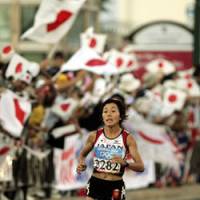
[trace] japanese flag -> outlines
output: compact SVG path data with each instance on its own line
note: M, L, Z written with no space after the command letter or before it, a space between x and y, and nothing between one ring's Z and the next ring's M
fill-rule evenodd
M191 78L187 79L181 78L183 79L178 79L176 80L176 84L177 88L184 90L188 93L189 96L200 96L200 88L197 82L195 82L197 81Z
M149 122L139 115L132 109L130 110L129 111L129 117L124 124L124 125L129 131L133 133L138 145L138 149L140 150L141 155L143 159L152 160L156 162L161 163L168 166L178 167L179 162L175 154L176 148L171 142L166 130L165 126L157 125Z
M93 27L89 27L91 28L88 28L85 32L80 35L81 45L81 47L87 47L92 49L98 53L102 53L104 50L104 48L106 41L107 36L104 34L100 34L94 33Z
M110 50L112 51L107 52L104 54L104 58L111 64L115 66L118 72L118 73L122 73L132 71L132 70L137 68L137 64L136 57L134 55L118 51L114 49Z
M72 115L76 109L78 105L78 101L72 98L69 98L59 103L55 104L52 108L52 112L64 121L67 121Z
M12 58L9 64L5 74L7 78L12 77L16 80L22 80L28 83L30 83L32 79L32 77L37 76L40 70L40 68L38 64L33 62L30 62L21 56L17 54L15 54Z
M9 62L15 53L14 49L13 48L10 44L3 46L2 50L1 51L1 60L5 63Z
M61 72L66 71L86 70L97 74L102 74L107 75L116 74L117 72L116 68L111 64L107 63L104 59L93 50L89 48L82 48L76 52L70 59L69 61L62 66L61 71Z
M163 101L164 107L174 111L177 110L181 110L183 107L186 100L187 94L185 92L178 89L169 88L164 92Z
M174 80L167 80L163 83L163 87L166 88L177 88L176 81Z
M86 0L42 0L41 4L37 13L35 17L34 25L22 35L22 39L28 39L36 41L36 42L54 44L61 40L64 35L69 31L75 20L77 15L78 15L79 11Z
M194 71L194 68L189 69L180 71L177 72L178 77L187 79L191 79L193 75Z
M5 92L1 94L0 103L0 123L3 128L14 137L20 137L24 127L24 125L31 111L31 103L23 98L20 97L16 95L16 94L9 90L6 90Z
M175 65L174 67L173 63L172 63L167 60L163 59L159 58L161 59L156 59L148 63L147 63L146 67L147 71L151 72L152 73L162 72L163 74L167 75L172 73L175 72Z
M77 130L76 131L76 127L75 124L69 124L67 125L53 129L52 133L53 137L57 139L58 138L62 137L63 136L72 135L70 134L75 134Z

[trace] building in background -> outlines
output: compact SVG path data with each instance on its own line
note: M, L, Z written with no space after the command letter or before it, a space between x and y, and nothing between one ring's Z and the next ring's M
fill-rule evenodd
M172 21L186 25L191 27L193 23L194 1L195 0L148 0L150 1L142 0L117 0L118 2L118 11L116 11L118 14L118 21L120 22L128 25L130 29L132 29L145 24L148 23L159 20L165 20Z
M84 6L70 31L62 41L59 46L60 49L63 49L67 52L74 52L79 46L79 34L85 30L89 26L94 26L96 30L108 33L108 39L108 44L117 46L121 43L120 37L128 34L141 25L158 20L170 20L179 23L181 23L189 27L193 27L193 10L194 0L128 0L87 0L85 6ZM39 60L45 56L53 47L50 45L42 45L29 41L20 41L20 35L32 26L34 17L41 0L0 0L0 47L6 43L11 43L18 52L31 59ZM104 2L104 10L100 10L100 3Z
M111 40L117 40L120 44L120 39L112 36L120 35L126 36L132 33L133 31L142 26L156 21L171 21L177 23L182 24L187 27L193 29L194 21L194 0L135 0L107 0L105 6L106 10L100 13L100 22L102 30L109 33L112 37L109 37L111 41L109 42L112 44L116 44L118 43Z

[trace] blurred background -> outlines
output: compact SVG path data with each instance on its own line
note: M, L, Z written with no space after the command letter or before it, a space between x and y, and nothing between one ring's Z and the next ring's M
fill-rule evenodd
M94 130L102 126L99 114L102 101L111 96L115 95L124 100L127 106L128 118L123 125L136 139L140 151L145 163L145 172L141 174L134 173L127 170L124 179L126 184L128 200L158 199L191 200L200 200L200 194L200 84L200 0L74 0L69 5L63 0L0 0L0 160L0 200L69 199L84 199L86 183L92 172L92 158L90 154L87 161L88 168L86 172L79 176L75 172L78 155L90 131ZM95 65L92 69L85 65L85 54L92 58L107 62L113 69L99 69ZM80 48L89 47L91 51L80 52ZM98 34L104 39L97 41Z
M63 39L61 48L68 52L75 51L79 45L79 34L85 30L89 26L94 26L96 30L109 34L108 41L108 45L120 47L122 38L128 35L141 26L152 22L164 20L171 21L186 26L190 29L194 29L194 18L195 0L158 1L160 0L145 1L129 0L124 1L120 0L106 0L102 1L94 0L92 1L87 1L81 11L75 23L68 34ZM33 25L34 17L41 1L39 0L29 0L25 1L21 0L17 1L1 0L1 16L0 21L1 31L0 37L2 46L3 43L11 43L20 53L29 57L33 57L39 60L45 56L49 51L50 46L41 45L25 41L20 41L20 35Z

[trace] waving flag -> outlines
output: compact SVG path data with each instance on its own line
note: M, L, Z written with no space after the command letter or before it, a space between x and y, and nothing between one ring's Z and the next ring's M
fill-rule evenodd
M108 63L100 56L93 50L88 48L81 48L80 50L75 53L69 61L62 66L61 71L61 72L66 71L86 70L97 74L103 74L105 75L116 74L117 72L116 68L112 65Z
M110 51L105 53L104 56L105 59L111 64L115 66L118 72L118 73L122 73L131 71L137 68L138 66L136 58L134 55L123 52L118 51L114 49Z
M53 129L52 133L53 137L57 139L58 138L62 137L63 136L69 136L69 135L77 133L77 130L75 124L69 124L67 125Z
M17 54L15 54L12 58L8 66L5 74L7 78L12 77L16 80L22 80L28 83L30 83L32 79L32 77L37 76L40 70L40 68L38 64L33 62L30 62L21 56Z
M94 33L93 27L89 27L91 28L88 28L85 32L80 35L81 43L81 47L85 47L90 48L97 52L97 53L101 53L103 52L106 41L107 36L104 34L100 34Z
M192 68L190 69L179 71L177 73L178 77L187 79L191 79L193 76L194 70L196 69Z
M189 96L200 96L200 88L197 82L195 82L197 81L191 78L180 78L182 79L178 79L177 78L176 83L177 88L181 89L187 92Z
M176 153L177 148L172 143L170 138L167 134L165 127L160 125L156 125L151 123L147 121L142 117L137 114L134 110L130 110L129 115L129 117L124 124L125 128L127 128L130 132L135 133L134 136L137 142L139 151L140 151L141 155L144 160L153 160L153 161L161 163L168 166L178 167L178 163L179 163Z
M16 95L16 94L9 90L6 90L5 92L1 94L0 103L0 123L3 128L10 134L15 137L20 137L24 127L24 125L31 111L31 103L24 99Z
M161 112L163 116L166 112L167 113L166 115L173 113L174 111L178 110L178 111L182 109L185 103L187 95L185 92L178 89L169 88L165 91L163 99L163 107Z
M75 20L77 15L78 15L79 11L86 0L43 0L37 13L35 19L33 27L28 30L22 35L22 39L28 39L36 41L36 42L54 44L56 43L69 31Z
M72 98L69 98L59 103L55 104L52 108L52 112L65 121L67 121L71 116L75 110L77 108L78 104L77 100L76 100Z
M15 53L14 49L13 48L9 43L8 45L6 45L2 48L1 53L1 60L5 63L9 62Z
M172 63L167 60L163 59L159 58L161 59L157 59L153 60L146 65L147 72L148 71L152 73L156 73L161 71L162 72L166 75L174 72L175 71L175 67Z

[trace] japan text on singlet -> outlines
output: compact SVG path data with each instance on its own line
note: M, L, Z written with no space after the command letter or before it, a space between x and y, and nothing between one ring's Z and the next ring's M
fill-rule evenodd
M127 137L127 132L124 130L122 130L120 134L115 138L111 139L107 137L106 136L102 128L97 131L97 136L96 141L94 145L94 154L93 163L94 171L101 172L105 172L115 174L122 174L124 170L120 164L118 163L112 163L111 160L114 156L118 156L122 158L123 159L125 158L127 149L125 144L126 140L125 137Z

